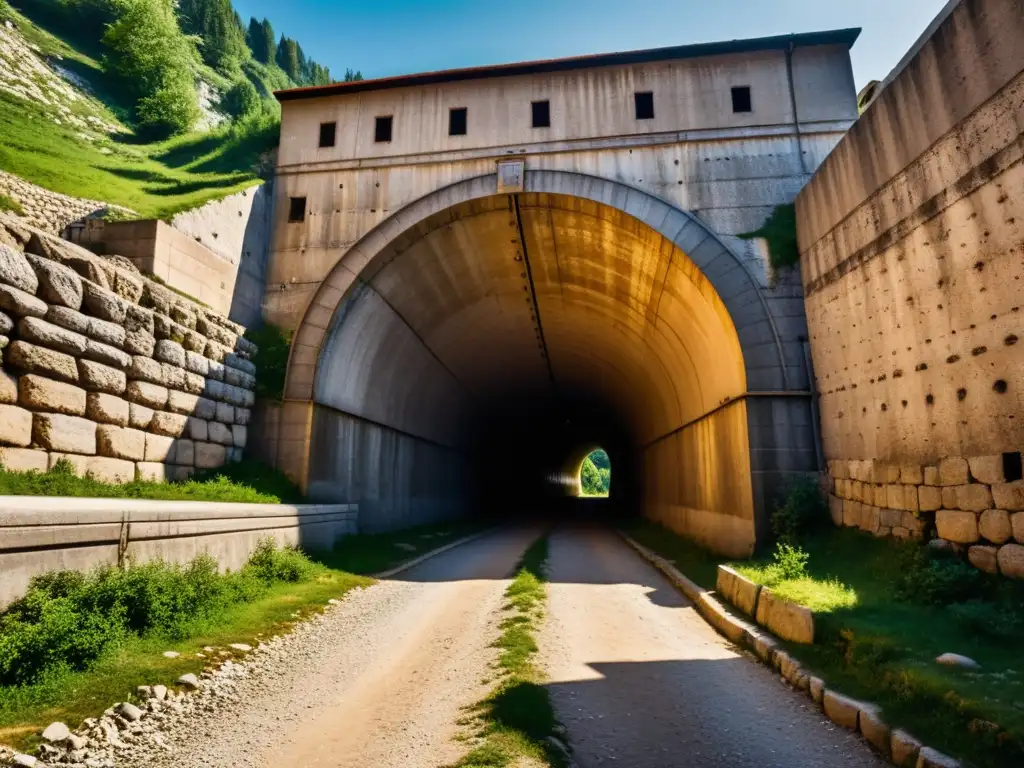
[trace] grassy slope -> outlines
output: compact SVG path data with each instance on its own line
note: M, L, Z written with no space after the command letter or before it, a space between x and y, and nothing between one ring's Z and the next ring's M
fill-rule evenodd
M548 551L548 541L546 535L536 541L524 554L516 576L505 592L507 617L501 623L501 634L496 644L500 651L497 667L500 675L496 689L472 710L483 742L456 764L455 768L501 768L528 764L560 767L566 764L565 756L546 739L556 734L558 723L543 682L543 674L532 662L537 650L535 632L543 619L546 594L544 567Z
M200 672L208 661L195 655L208 645L223 649L231 643L257 644L262 637L288 631L291 626L323 608L329 599L339 599L351 588L373 584L365 575L416 557L419 553L439 547L476 528L467 523L428 526L384 535L350 537L333 553L309 553L313 559L325 563L314 581L275 586L267 596L255 602L238 606L206 627L202 633L179 643L154 638L129 640L104 656L89 671L58 676L47 682L22 688L0 687L0 743L27 749L38 743L38 734L51 722L58 720L75 727L86 717L95 717L112 704L129 698L139 684L172 684L182 673ZM417 553L394 547L399 542L417 543ZM176 659L165 659L161 653L172 649L182 654Z
M138 142L126 133L96 142L83 141L74 126L57 126L42 107L0 92L0 168L51 190L74 196L114 203L133 209L146 218L171 218L174 214L246 188L259 180L253 169L260 152L268 148L268 135L237 137L225 130L206 134L192 134L150 144ZM108 122L125 124L129 112L118 99L117 86L105 77L96 58L68 44L12 10L18 29L46 55L63 57L62 65L87 79L106 108L98 107L99 115ZM258 65L253 69L259 79L273 83L275 79L271 69Z
M904 544L850 529L834 529L802 545L810 554L809 575L821 583L837 579L856 593L856 605L817 615L819 641L813 646L786 644L787 650L830 684L847 693L882 705L888 722L907 729L932 746L972 760L976 765L995 768L1024 759L1018 745L1024 742L1024 655L1020 654L1021 641L1002 643L979 636L957 624L943 610L895 601L892 591L904 559ZM681 570L700 585L713 589L720 558L653 524L643 523L630 532L640 543L675 561ZM979 662L983 669L977 673L936 665L933 659L945 652L963 653ZM974 718L997 723L1019 743L999 745L995 737L985 734Z

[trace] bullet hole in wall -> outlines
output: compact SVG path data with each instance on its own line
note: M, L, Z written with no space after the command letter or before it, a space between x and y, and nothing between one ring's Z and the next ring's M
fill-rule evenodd
M1004 338L1004 345L1008 346L1012 346L1016 344L1019 338L1014 334L1010 334Z
M919 372L924 371L928 369L928 367L927 363L920 363L915 367L915 371Z
M984 268L984 262L982 261L978 261L972 266L975 270L981 272Z
M960 359L959 355L954 354L946 358L946 363L951 364L958 362Z
M929 405L929 406L934 404L934 397L932 394L928 394L925 399L927 405Z
M962 401L966 399L967 395L967 390L964 388L959 388L957 391L957 395L958 401Z
M903 400L902 399L901 404L903 408L907 408L908 406L908 402L907 400Z
M999 394L1004 394L1008 389L1008 383L1004 380L1000 379L995 382L993 386L994 391Z
M887 411L887 405L886 403L882 403L881 405L881 409L883 412Z

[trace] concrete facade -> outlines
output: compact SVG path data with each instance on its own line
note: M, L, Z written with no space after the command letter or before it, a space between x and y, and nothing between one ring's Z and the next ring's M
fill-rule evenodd
M357 509L351 505L277 505L78 498L64 501L58 511L52 499L41 497L0 497L0 571L5 576L0 582L0 610L22 595L33 576L56 570L87 571L95 567L121 564L127 561L144 562L156 559L183 564L204 553L212 555L223 569L238 570L262 539L270 538L280 546L301 546L308 551L331 549L340 538L357 532Z
M284 94L273 249L265 305L266 318L296 331L283 406L273 419L279 465L320 498L364 504L363 527L378 513L381 528L461 511L468 505L467 480L480 466L478 439L499 410L504 425L558 412L587 412L615 427L615 447L635 470L631 486L644 513L721 551L743 556L754 548L769 505L789 475L816 470L800 288L793 275L771 275L760 247L737 236L759 227L775 206L789 202L857 115L848 51L857 31L663 51L645 61L603 66L567 63L560 72L465 74L455 82L362 84L356 88ZM564 439L566 457L579 451L572 439L538 423L535 440L553 445ZM448 109L467 108L467 135L448 136ZM531 101L550 102L550 128L531 128ZM638 119L633 93L653 93L654 118ZM374 118L392 116L392 141L374 142ZM733 112L733 87L749 88L752 112ZM334 147L317 148L320 125L336 122ZM565 458L537 473L556 475Z
M797 198L798 230L813 361L821 403L824 445L839 505L866 505L895 520L894 512L913 510L926 535L946 509L978 516L973 497L989 484L1018 481L1024 438L1024 356L1019 345L1024 267L1024 184L1024 7L1019 0L967 0L944 9L928 37L919 43ZM912 485L915 505L860 499L866 491L836 484L853 477L856 483ZM940 468L956 463L965 469L960 484L978 485L968 493L935 493ZM839 516L859 523L859 508ZM879 528L870 509L867 526Z

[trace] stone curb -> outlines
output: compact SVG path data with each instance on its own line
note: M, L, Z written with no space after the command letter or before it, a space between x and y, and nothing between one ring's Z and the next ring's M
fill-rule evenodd
M496 526L462 538L420 555L413 559L391 569L368 575L372 578L384 579L398 574L440 554L477 539L501 530L504 526Z
M669 561L646 548L620 529L621 538L642 557L662 573L693 602L700 615L718 632L739 646L751 651L766 665L779 672L782 678L794 688L802 691L821 707L828 718L838 725L860 733L876 752L901 768L961 768L960 762L921 743L904 731L891 728L881 720L878 707L870 703L857 701L828 688L822 679L812 676L794 659L782 649L777 638L765 630L733 616L716 598L715 593L692 582Z

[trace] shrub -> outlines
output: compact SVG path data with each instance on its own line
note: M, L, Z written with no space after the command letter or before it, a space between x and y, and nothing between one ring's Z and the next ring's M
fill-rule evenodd
M792 481L787 490L785 501L773 511L771 518L772 529L777 541L794 544L823 522L827 515L827 507L821 491L815 478L805 476Z
M973 632L986 635L997 640L1007 640L1019 638L1024 628L1024 622L1020 613L1011 606L975 599L963 603L951 604L948 609L959 624Z
M286 374L291 342L291 333L269 323L258 328L248 329L244 336L257 345L258 351L254 361L257 366L255 392L258 397L265 398L275 402L283 401Z
M800 548L784 543L778 543L773 554L773 562L771 567L777 571L779 581L803 578L807 576L807 566L810 555Z
M259 112L261 108L261 100L256 88L249 80L241 80L233 85L225 94L222 105L227 112L236 118L246 118Z
M775 207L768 219L760 229L738 236L745 239L763 238L767 241L771 265L777 269L797 265L799 261L799 251L797 238L795 204L783 204Z
M0 615L0 685L29 684L63 669L82 670L121 639L132 636L151 636L179 640L195 634L207 622L226 612L234 605L258 600L274 584L308 581L314 576L318 567L295 549L278 550L271 539L261 542L245 566L238 573L220 574L215 559L203 554L184 567L159 561L122 568L102 567L88 574L66 571L48 573L34 579L25 595Z
M917 548L908 552L895 588L895 594L899 599L924 605L944 606L973 600L987 591L985 574L955 557L934 552L926 548Z

